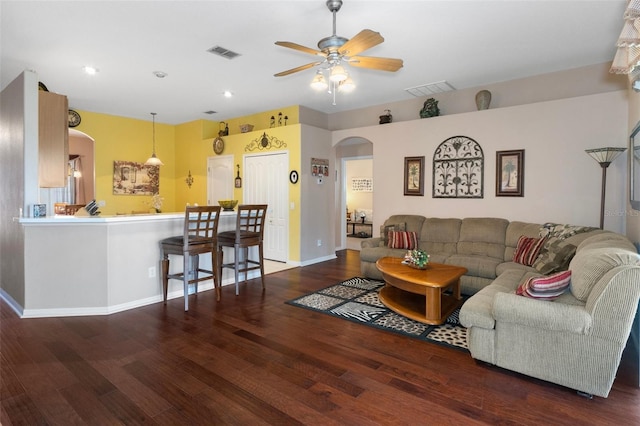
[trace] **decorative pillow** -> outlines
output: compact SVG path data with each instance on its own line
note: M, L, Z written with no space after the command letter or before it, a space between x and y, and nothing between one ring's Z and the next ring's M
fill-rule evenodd
M556 237L551 237L546 241L540 254L533 263L532 266L541 273L545 275L554 272L566 270L576 251L576 246L568 243Z
M417 240L417 233L413 231L390 231L388 235L389 242L388 245L389 248L411 250L416 249L418 245Z
M537 258L547 238L526 237L524 235L519 238L515 252L514 251L513 261L527 266L532 266L534 262Z
M539 277L532 277L528 279L516 289L516 294L531 298L547 300L552 300L558 297L568 289L571 283L571 271L567 270L549 276Z
M380 230L380 236L382 239L382 246L387 247L389 240L389 231L405 231L406 223L396 223L398 224L393 224L381 225Z

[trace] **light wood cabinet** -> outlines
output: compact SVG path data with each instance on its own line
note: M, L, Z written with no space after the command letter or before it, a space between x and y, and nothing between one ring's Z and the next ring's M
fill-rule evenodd
M68 101L66 96L39 90L39 187L63 187L67 185L68 171Z

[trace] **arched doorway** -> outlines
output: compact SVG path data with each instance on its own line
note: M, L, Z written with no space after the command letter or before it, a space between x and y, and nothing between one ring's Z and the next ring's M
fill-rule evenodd
M359 248L359 241L347 239L347 211L352 212L356 210L372 210L373 200L373 192L366 191L356 194L352 190L352 178L373 178L373 145L369 140L358 137L352 137L343 140L335 145L336 165L338 169L336 198L335 203L338 209L336 224L336 246L338 250L349 248ZM353 173L360 175L356 177Z

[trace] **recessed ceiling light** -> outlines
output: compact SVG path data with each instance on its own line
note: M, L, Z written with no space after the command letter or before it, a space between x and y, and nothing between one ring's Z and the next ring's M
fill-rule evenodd
M165 78L168 74L164 72L160 71L153 71L153 74L158 78Z
M100 71L96 68L91 66L87 66L83 67L84 72L89 75L95 75L95 74Z
M230 91L224 91L223 94L226 98L231 98L233 95L234 94Z

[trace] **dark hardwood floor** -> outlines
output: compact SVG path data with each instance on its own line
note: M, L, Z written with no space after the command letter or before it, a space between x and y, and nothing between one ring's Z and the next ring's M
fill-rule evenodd
M222 301L217 304L213 290L191 297L189 313L184 312L181 298L108 316L20 320L4 302L0 307L1 425L74 425L153 424L176 425L225 424L307 424L318 425L409 424L458 425L481 424L627 425L640 424L640 389L633 386L633 368L625 361L609 398L586 399L568 389L474 361L467 353L400 336L285 304L286 300L360 274L358 251L340 251L336 260L267 275L264 294L257 279L241 285L240 295L235 297L233 285L223 287Z

